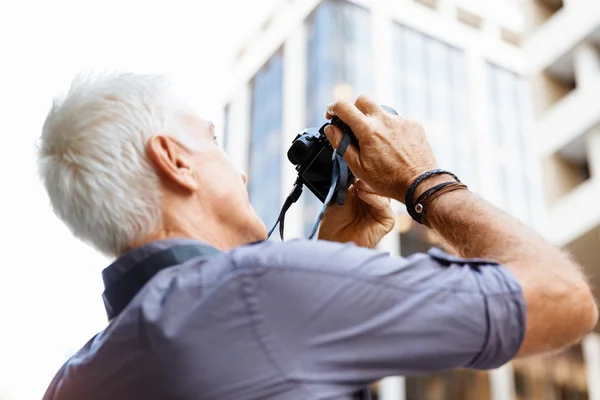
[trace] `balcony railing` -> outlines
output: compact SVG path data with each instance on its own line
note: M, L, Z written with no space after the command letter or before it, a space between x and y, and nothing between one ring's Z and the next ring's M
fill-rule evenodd
M548 241L556 245L563 246L569 243L578 237L582 232L586 232L600 224L600 208L597 203L600 198L600 180L590 179L575 188L568 194L553 205L548 211L546 225L542 232ZM585 213L580 211L585 209Z
M536 127L537 142L538 142L541 155L546 156L557 152L563 147L587 132L587 131L600 122L600 102L598 102L598 93L600 93L600 78L594 84L578 88L574 90L557 103L548 109L538 121Z
M554 64L569 54L574 46L593 34L600 25L600 2L591 1L585 2L585 6L566 7L559 10L533 32L529 36L524 43L524 49L529 60L534 74L546 70L553 72Z

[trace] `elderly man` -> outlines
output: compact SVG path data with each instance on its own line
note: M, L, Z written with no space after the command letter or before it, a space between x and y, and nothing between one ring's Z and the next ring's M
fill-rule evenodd
M117 260L103 272L106 308L110 322L62 367L46 392L45 399L348 399L368 383L387 376L423 373L459 367L486 369L497 368L511 359L560 349L577 341L597 324L598 314L594 299L578 266L523 225L474 195L450 174L438 171L421 125L388 113L364 95L355 102L336 102L327 107L326 118L337 116L352 128L360 147L349 146L344 158L357 177L343 206L330 206L324 218L317 241L295 240L283 243L266 241L266 229L248 201L244 177L216 144L212 126L171 95L165 82L159 77L115 74L75 81L66 97L54 103L43 128L39 157L40 172L54 210L77 237ZM388 198L410 202L411 216L435 230L455 255L437 250L403 259L372 250L394 224ZM326 132L334 147L339 145L343 133L331 125ZM412 202L421 197L418 210Z

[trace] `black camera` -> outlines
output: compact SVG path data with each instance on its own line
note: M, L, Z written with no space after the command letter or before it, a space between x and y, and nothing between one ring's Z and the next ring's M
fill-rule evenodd
M287 154L288 158L296 167L299 179L321 202L325 202L327 196L331 186L332 173L334 164L333 157L334 150L324 133L324 128L330 124L336 126L345 134L349 135L351 144L358 148L358 141L348 125L346 124L336 116L332 118L331 122L326 123L320 128L311 127L307 129L295 138ZM346 182L349 187L354 180L354 174L348 169ZM387 112L397 115L396 111L390 107L382 106ZM330 202L335 202L335 196Z

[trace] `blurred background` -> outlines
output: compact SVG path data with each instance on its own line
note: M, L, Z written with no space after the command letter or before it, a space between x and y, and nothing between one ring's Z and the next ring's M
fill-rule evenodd
M103 309L101 271L110 261L74 239L53 215L35 170L35 144L53 97L65 91L77 72L115 70L169 74L176 93L217 126L220 142L237 166L248 173L251 201L267 225L272 226L296 176L285 154L296 134L308 126L321 126L326 104L335 99L353 99L363 92L424 124L441 167L455 172L471 189L523 221L553 243L566 249L585 269L595 289L600 287L600 0L255 0L183 1L106 0L102 2L66 0L9 2L0 2L0 126L3 130L1 168L0 222L2 227L0 274L0 400L39 399L60 365L108 322ZM517 361L490 372L455 371L422 377L389 377L372 386L378 400L600 400L600 334L591 334L579 344L560 354ZM437 237L413 223L401 204L395 204L397 228L381 242L381 250L405 256L437 246ZM307 190L286 218L286 236L301 237L308 231L318 211L319 202Z

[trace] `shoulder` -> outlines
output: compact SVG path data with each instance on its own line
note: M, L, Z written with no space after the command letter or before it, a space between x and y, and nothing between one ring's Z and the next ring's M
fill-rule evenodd
M251 269L290 269L321 270L325 268L330 271L351 269L355 266L382 257L389 257L389 254L374 250L360 247L352 243L343 243L297 239L284 242L265 241L240 247L230 252L230 259L237 271Z

